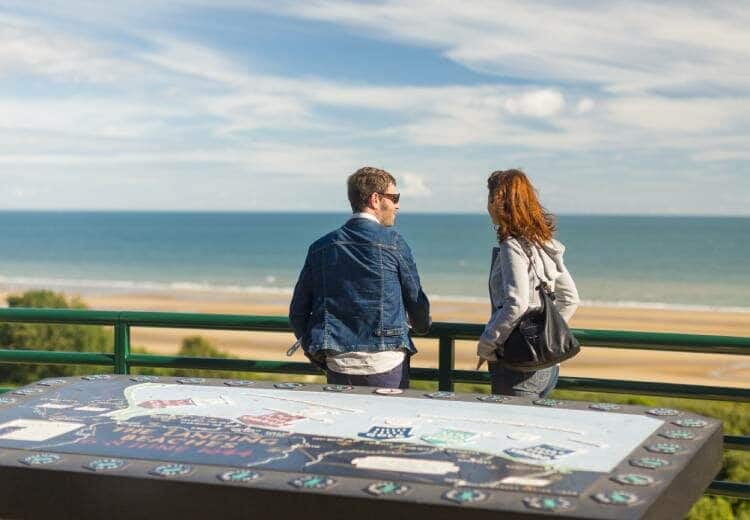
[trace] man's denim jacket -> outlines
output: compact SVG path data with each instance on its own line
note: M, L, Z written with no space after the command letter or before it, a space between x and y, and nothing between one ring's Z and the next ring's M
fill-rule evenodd
M352 218L345 225L314 242L310 247L290 304L289 319L296 337L300 340L306 354L314 363L321 364L327 351L334 354L354 351L367 352L402 349L411 354L417 352L409 335L409 322L414 333L426 333L430 325L429 302L421 287L415 263L408 245L396 231L366 218Z

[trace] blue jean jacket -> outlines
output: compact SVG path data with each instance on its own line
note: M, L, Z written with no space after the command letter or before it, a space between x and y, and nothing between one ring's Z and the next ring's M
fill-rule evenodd
M409 335L410 325L414 333L426 333L430 325L429 302L421 287L415 263L408 245L395 230L365 218L352 218L342 227L322 237L311 245L294 291L289 312L290 323L306 354L314 362L320 363L326 351L340 353L356 351L367 352L402 349L412 354L417 351Z

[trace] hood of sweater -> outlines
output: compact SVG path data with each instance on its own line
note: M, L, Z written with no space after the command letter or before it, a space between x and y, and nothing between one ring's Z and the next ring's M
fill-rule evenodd
M538 276L545 278L547 282L553 281L560 277L565 268L562 259L565 248L563 244L556 240L552 239L540 247L534 244L531 249L534 265Z

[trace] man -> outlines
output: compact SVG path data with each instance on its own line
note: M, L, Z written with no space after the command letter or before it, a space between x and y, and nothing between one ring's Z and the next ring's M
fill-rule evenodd
M352 217L340 228L322 237L311 245L294 291L289 313L290 323L308 358L315 364L326 371L328 383L399 388L409 387L409 357L417 352L409 335L410 328L415 333L426 333L431 324L428 299L422 290L416 267L410 249L402 237L393 229L400 198L394 177L385 170L364 166L348 178L348 196L353 212Z

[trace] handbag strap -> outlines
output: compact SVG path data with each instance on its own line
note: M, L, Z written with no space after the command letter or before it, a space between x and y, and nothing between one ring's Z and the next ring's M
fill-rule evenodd
M536 263L534 259L533 255L530 250L531 246L529 242L525 240L519 241L525 254L526 254L529 261L529 264L533 271L539 281L539 285L537 288L542 290L546 294L553 300L556 298L549 284L541 278L536 268Z

